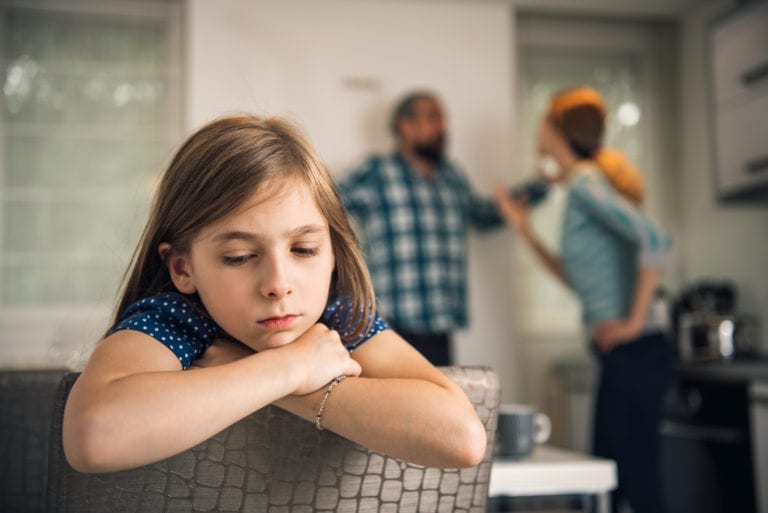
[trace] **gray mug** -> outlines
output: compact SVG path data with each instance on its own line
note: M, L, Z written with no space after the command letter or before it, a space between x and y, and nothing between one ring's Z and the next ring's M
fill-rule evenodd
M549 417L545 414L536 411L532 406L519 404L507 404L500 406L498 419L496 453L496 457L504 459L521 459L531 455L535 445L544 443L548 440L551 433L551 425Z

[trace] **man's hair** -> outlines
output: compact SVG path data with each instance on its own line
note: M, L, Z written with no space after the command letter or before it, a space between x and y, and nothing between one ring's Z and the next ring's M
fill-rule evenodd
M395 137L400 137L399 126L401 120L406 119L413 119L416 114L416 105L419 100L426 99L437 99L437 95L427 90L417 90L404 95L396 104L393 110L390 122L390 130Z

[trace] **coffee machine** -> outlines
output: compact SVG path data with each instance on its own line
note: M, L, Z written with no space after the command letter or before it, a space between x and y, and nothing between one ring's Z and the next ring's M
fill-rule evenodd
M701 361L738 358L748 358L756 355L758 344L757 322L754 317L737 313L736 309L737 299L737 291L735 285L727 281L700 281L682 291L672 308L673 332L678 345L679 354L682 361Z

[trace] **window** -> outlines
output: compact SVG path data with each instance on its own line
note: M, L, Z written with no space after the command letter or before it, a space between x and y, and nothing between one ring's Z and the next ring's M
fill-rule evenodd
M518 18L517 148L521 163L520 180L533 174L538 126L551 94L566 87L585 84L599 89L610 111L605 144L622 150L639 166L646 180L647 196L644 208L672 232L672 240L677 240L675 229L677 194L674 149L676 131L675 86L676 26L670 22L649 22L608 18L567 17L525 13ZM592 403L591 370L579 304L573 295L547 273L529 250L518 243L513 256L513 275L518 278L514 288L516 324L521 340L518 353L524 364L520 369L524 400L564 420L565 432L553 432L553 438L577 450L588 450L589 411L583 407ZM564 194L552 193L545 203L532 212L532 221L537 232L551 249L559 251L559 232L565 200ZM565 382L554 379L553 368L562 377L567 377ZM561 396L562 386L571 387L566 396Z
M673 177L671 157L672 110L669 106L673 77L671 60L674 56L674 27L670 24L637 22L612 19L565 19L553 16L524 14L519 17L518 74L518 151L524 175L534 173L536 155L535 147L539 124L553 94L567 87L589 85L598 90L605 100L609 111L605 144L622 150L643 172L648 192L647 211L669 228L674 215L670 212ZM516 251L518 312L520 326L527 339L572 337L582 331L579 305L575 298L538 263L530 251ZM556 251L559 244L559 230L566 197L556 188L546 203L532 212L532 221L549 247Z
M100 2L82 1L4 1L0 2L0 51L2 71L2 109L0 115L0 333L2 340L32 337L40 333L40 324L48 326L46 339L65 339L92 335L63 336L63 332L77 333L80 323L90 323L97 337L109 314L119 283L145 221L153 184L181 134L180 3L174 0L155 2L125 1ZM83 343L72 339L59 344Z

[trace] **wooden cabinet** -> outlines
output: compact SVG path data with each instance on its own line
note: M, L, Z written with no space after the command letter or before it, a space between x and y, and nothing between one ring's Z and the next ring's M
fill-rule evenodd
M713 23L710 34L711 51L712 108L714 119L713 139L715 160L717 193L721 199L759 199L768 201L768 0L749 3Z

